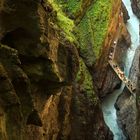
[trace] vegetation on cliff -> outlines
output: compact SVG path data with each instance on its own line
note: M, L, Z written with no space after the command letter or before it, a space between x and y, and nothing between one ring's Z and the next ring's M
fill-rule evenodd
M90 60L92 59L99 58L99 54L106 34L109 22L109 18L111 6L111 1L109 0L100 0L102 1L97 1L90 6L85 15L82 19L78 26L78 34L77 34L79 39L81 51L82 54L84 54L88 55L88 52L90 55L91 51L92 51L94 55L92 55L91 59L88 61L92 62L94 60ZM94 56L95 58L92 57Z
M66 38L72 42L76 39L75 38L73 34L72 33L73 27L74 29L74 24L73 20L72 20L66 16L64 12L62 10L61 6L54 0L48 0L48 1L51 5L53 9L56 13L57 22L56 20L56 22L59 27L64 33L66 36Z
M81 58L79 62L80 64L80 65L78 73L76 79L77 82L80 86L80 91L84 91L82 92L86 93L87 97L89 97L89 99L91 99L96 105L97 101L97 97L95 95L93 84L92 77L89 72L83 60Z
M84 61L83 63L80 59L80 68L77 79L81 78L82 73L87 73L87 75L84 75L85 77L82 84L84 89L86 89L88 95L91 95L91 92L93 92L92 81L90 74L87 69L86 66L92 66L100 56L100 52L102 48L107 31L110 20L110 15L112 4L112 0L97 0L93 2L89 0L87 1L81 1L83 0L75 1L69 1L59 0L61 1L55 0L49 0L49 2L52 6L54 10L57 14L57 23L60 28L65 32L69 40L73 41L77 40L78 42L77 46L80 50L80 55ZM80 16L76 18L78 19L69 19L78 15L79 15ZM82 16L82 18L80 14L84 14ZM78 22L75 20L79 20ZM87 4L87 7L83 7L86 6ZM76 24L73 23L75 22Z
M110 0L97 0L93 2L91 2L89 1L87 5L90 3L90 6L86 7L82 7L82 6L86 6L87 1L81 1L83 0L75 1L69 1L67 2L63 0L60 1L56 0L56 3L64 9L63 11L65 11L67 15L71 17L77 15L82 16L79 14L81 14L85 13L78 23L78 24L75 28L75 36L79 43L80 51L81 54L85 61L86 61L87 65L91 66L95 61L95 60L99 58L101 49L105 38L108 27L110 16L111 9L112 5L112 1ZM75 21L77 20L76 18Z

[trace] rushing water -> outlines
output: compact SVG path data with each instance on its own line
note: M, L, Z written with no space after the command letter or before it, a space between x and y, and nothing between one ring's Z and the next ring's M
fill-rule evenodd
M114 135L114 140L124 140L126 139L122 132L122 131L119 127L117 123L116 109L115 109L114 105L118 97L122 92L124 88L124 84L122 84L121 88L117 90L115 90L112 94L107 96L104 100L102 104L102 108L105 121L108 126L113 133ZM125 62L125 73L128 77L132 62L134 57L135 51L139 44L139 21L137 17L134 14L131 7L131 3L130 0L123 0L123 2L126 7L129 14L130 18L127 23L127 28L131 36L131 40L132 42L131 46L128 50L127 52L127 56Z

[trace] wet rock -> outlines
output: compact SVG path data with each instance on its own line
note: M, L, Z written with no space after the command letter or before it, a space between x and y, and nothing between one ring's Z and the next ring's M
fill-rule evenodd
M133 11L139 19L140 17L140 0L131 0L131 4Z
M123 2L122 3L122 10L124 18L124 23L127 23L127 20L130 18L127 10Z
M136 124L137 118L137 114L136 99L136 93L134 93L135 95L133 95L125 88L123 92L119 97L116 103L117 110L118 122L120 126L124 132L125 135L131 140L136 140L137 136L137 129ZM140 52L140 46L136 51L135 57L134 58L133 63L131 68L129 77L134 84L136 87L136 85L138 78L137 76L139 71L139 67L138 67Z
M126 92L128 92L125 88L125 91L124 91L122 96L118 97L120 98L118 99L116 105L118 109L119 107L119 110L117 110L118 122L119 126L121 127L123 131L125 136L129 139L131 140L135 140L136 138L136 102L134 97L129 95L131 94Z

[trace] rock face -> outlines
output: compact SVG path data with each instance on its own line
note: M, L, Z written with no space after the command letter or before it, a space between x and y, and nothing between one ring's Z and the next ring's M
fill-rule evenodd
M100 106L100 102L95 92L93 81L85 60L77 51L76 45L76 41L73 34L72 35L71 30L74 25L73 21L67 17L59 7L55 1L19 0L10 1L8 0L1 0L0 5L0 82L0 140L7 140L65 140L69 139L74 140L88 140L92 139L97 140L112 140L112 135L104 122ZM89 1L87 1L87 5L90 5Z
M123 2L122 3L122 11L124 15L124 22L127 23L127 20L130 18L127 10Z
M137 87L136 96L136 100L137 114L137 120L136 124L137 132L136 130L137 135L137 139L135 140L139 140L140 138L140 56L139 58L139 62L138 65L139 63L138 68L139 68L138 70L138 74Z
M140 17L140 0L131 0L131 3L133 11L137 16L139 19Z
M114 72L113 72L108 63L108 57L113 43L116 39L116 38L120 41L118 41L115 53L115 59L122 69L123 69L123 58L125 58L126 51L127 49L130 45L130 36L128 32L124 23L129 17L125 7L122 3L121 0L112 1L106 0L108 1L97 1L92 3L90 0L88 2L78 1L76 1L73 6L72 3L74 2L64 2L63 0L59 0L62 1L59 3L64 4L64 11L71 17L72 14L73 16L74 20L76 16L76 24L78 29L74 32L77 32L75 33L79 40L79 49L80 55L83 59L86 64L90 69L93 75L93 77L95 88L98 93L100 97L104 97L106 94L110 93L116 88L120 85L120 81ZM91 5L90 8L86 8L90 5ZM104 13L103 14L102 9L104 9ZM81 14L85 12L85 15ZM78 5L76 6L74 8L74 5ZM121 12L123 12L123 16L122 14Z
M115 53L115 59L122 69L124 68L123 58L125 58L126 51L127 49L130 45L130 36L128 32L124 23L126 22L129 17L125 7L122 2L121 0L111 1L110 0L104 1L103 0L94 2L92 4L91 0L83 2L84 1L74 1L76 2L71 1L67 2L68 1L59 0L60 4L64 5L64 10L66 13L70 18L74 18L77 26L75 33L79 41L79 49L80 55L83 59L86 64L90 69L92 73L95 87L95 89L98 93L100 97L103 97L112 92L115 88L119 87L121 81L118 78L114 72L110 67L108 63L108 57L112 46L114 41L118 38L118 41ZM102 9L104 9L104 14ZM122 14L123 11L123 16ZM82 14L85 13L84 15Z
M103 119L102 113L100 112L101 108L100 106L99 99L95 93L93 93L93 89L94 89L92 82L92 78L90 75L90 74L86 68L85 64L80 59L80 69L77 76L77 83L75 83L74 90L74 95L72 99L73 104L72 105L72 124L71 139L81 140L82 139L88 140L93 139L105 139L103 140L110 139L108 140L112 139L112 136L108 129L104 125ZM98 115L98 117L94 117L96 116L97 113ZM93 133L93 130L97 130L95 131ZM90 108L90 110L88 109L86 108Z
M120 126L124 132L125 135L131 140L136 140L137 138L137 133L136 122L137 114L136 99L136 95L134 96L132 96L126 88L125 88L123 92L118 99L116 103L117 113L118 118L118 122ZM138 78L137 76L139 72L139 67L138 67L140 52L140 46L136 51L136 52L132 66L130 71L130 75L129 77L134 84L135 82L135 86L136 85Z

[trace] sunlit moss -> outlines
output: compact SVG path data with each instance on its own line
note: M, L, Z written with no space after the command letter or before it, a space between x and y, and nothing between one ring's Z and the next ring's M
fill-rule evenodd
M90 2L90 6L87 8L86 6L86 11L81 11L86 13L85 14L83 17L83 18L77 19L80 20L79 23L75 29L76 35L76 39L78 39L80 45L80 50L82 57L87 61L85 62L89 65L92 65L100 56L100 51L102 47L102 45L106 36L107 31L110 19L110 14L112 6L112 0L96 0L92 2ZM65 9L66 13L74 16L77 15L77 12L84 8L83 5L85 5L86 1L80 0L66 0L68 1L62 0L54 0L58 2L56 3L61 3L61 5L63 5L62 9Z
M73 20L69 19L62 10L61 5L56 2L54 1L56 0L48 0L48 1L51 5L52 6L54 11L56 11L57 15L57 24L62 30L66 35L67 39L71 41L72 43L75 39L75 38L73 34L72 33L74 26L75 26Z
M100 50L102 46L104 39L105 39L108 27L110 14L111 8L112 5L111 0L98 0L90 6L86 13L86 14L83 18L78 26L78 31L77 29L78 34L76 35L78 36L81 50L82 54L84 52L88 53L91 51L92 51L94 55L91 56L95 56L97 59L99 56Z

